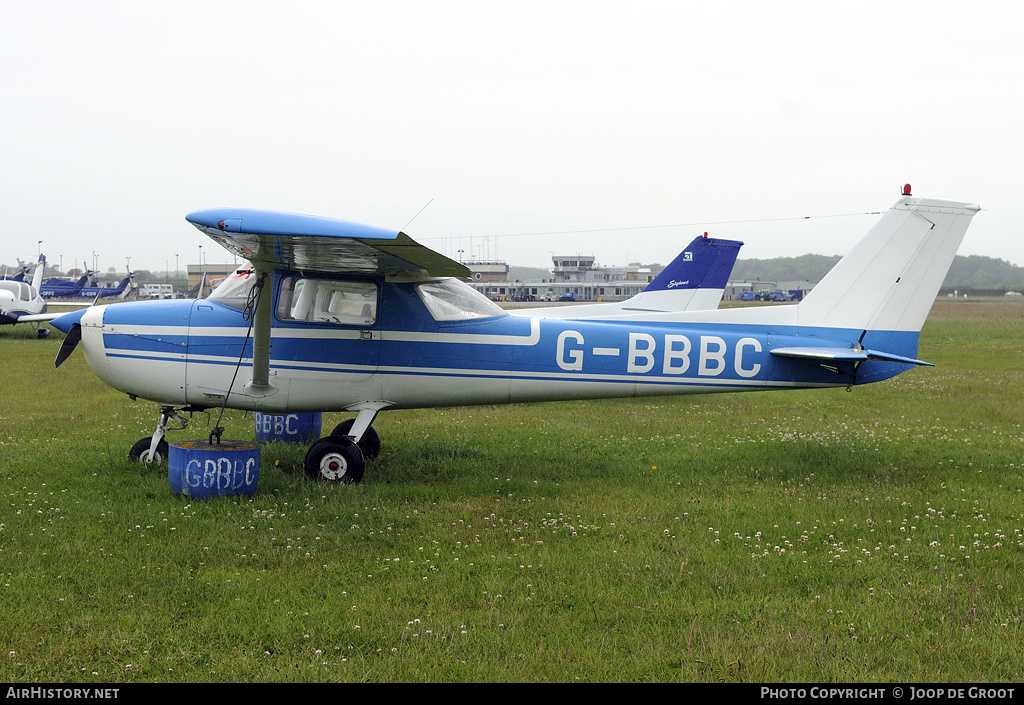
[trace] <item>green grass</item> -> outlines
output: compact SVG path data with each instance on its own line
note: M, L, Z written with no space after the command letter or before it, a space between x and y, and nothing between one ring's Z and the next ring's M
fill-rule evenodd
M37 342L30 328L0 331L5 386L0 408L0 611L0 682L412 681L989 682L1019 681L1024 593L1024 403L1024 305L937 303L924 332L919 357L939 364L861 388L393 412L377 419L384 446L360 485L336 486L307 481L300 470L304 448L265 445L256 496L196 502L170 493L166 469L132 466L124 456L134 440L151 434L158 417L154 404L132 401L97 381L78 352L57 371L51 365L61 338ZM252 416L230 411L226 437L253 439ZM171 439L206 437L213 419L197 414L189 430ZM343 418L325 414L326 429Z

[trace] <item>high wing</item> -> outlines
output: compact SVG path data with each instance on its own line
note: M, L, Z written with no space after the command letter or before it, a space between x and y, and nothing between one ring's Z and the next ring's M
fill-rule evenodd
M402 232L332 218L250 209L221 208L198 211L186 216L187 220L231 252L250 261L258 274L257 287L278 268L333 273L381 275L390 280L413 280L437 277L467 277L471 274L465 266L415 242ZM245 388L248 394L255 397L275 395L279 389L270 381L271 297L257 294L253 323L252 378Z
M416 242L403 232L370 226L344 220L298 214L249 209L218 208L198 211L187 215L185 219L231 252L251 262L258 268L282 268L336 273L382 274L391 278L404 277L467 277L471 274L467 267Z

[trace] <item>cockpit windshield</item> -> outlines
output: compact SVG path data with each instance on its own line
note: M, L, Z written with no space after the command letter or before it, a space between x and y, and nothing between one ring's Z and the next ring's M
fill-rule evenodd
M209 298L237 309L244 309L249 295L257 279L255 271L246 269L237 271L218 285Z
M464 282L453 278L447 278L417 284L415 288L422 301L436 321L455 321L493 317L505 314L501 308Z

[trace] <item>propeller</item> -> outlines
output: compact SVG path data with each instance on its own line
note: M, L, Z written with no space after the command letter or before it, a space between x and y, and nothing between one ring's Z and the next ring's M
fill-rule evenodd
M80 341L82 336L80 323L74 323L69 330L58 351L55 361L55 367L59 367L72 353Z

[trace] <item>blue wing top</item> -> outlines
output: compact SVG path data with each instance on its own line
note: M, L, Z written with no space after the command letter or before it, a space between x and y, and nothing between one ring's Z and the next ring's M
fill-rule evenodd
M254 263L258 262L291 269L339 273L385 274L392 276L468 277L470 272L465 266L415 242L403 232L342 220L315 216L251 209L220 208L197 211L186 216L186 220L231 252Z

